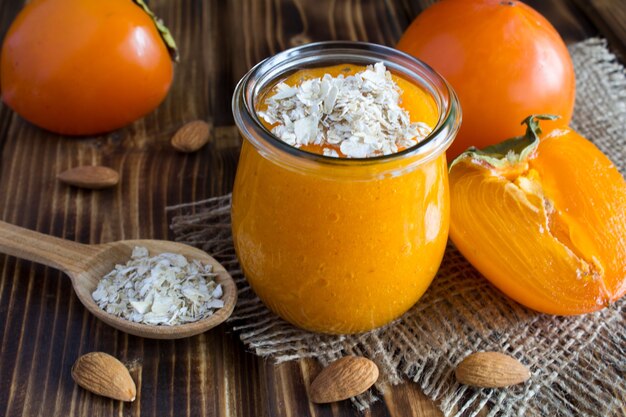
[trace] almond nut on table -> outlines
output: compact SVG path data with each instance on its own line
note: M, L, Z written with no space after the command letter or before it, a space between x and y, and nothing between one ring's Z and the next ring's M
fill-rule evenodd
M466 357L457 367L455 372L457 381L462 384L479 387L488 388L499 388L522 383L529 379L531 375L529 369L516 359L508 355L497 352L476 352Z
M368 359L363 357L351 356L346 356L332 363L321 371L319 375L315 378L310 387L309 394L310 400L315 403L328 403L348 399L364 392L372 386L378 378L379 374L379 370L375 363Z
M179 129L171 139L171 143L172 147L181 152L194 152L200 149L209 141L210 137L211 126L207 123L201 120L195 120L197 121L188 122Z
M93 352L80 356L71 369L72 377L76 383L85 389L93 393L118 400L131 402L135 400L136 396L136 386L127 368L116 358L108 354L101 352Z
M119 176L118 172L110 168L102 166L81 166L69 169L57 175L57 179L66 184L82 188L93 189L101 189L115 186L119 181Z

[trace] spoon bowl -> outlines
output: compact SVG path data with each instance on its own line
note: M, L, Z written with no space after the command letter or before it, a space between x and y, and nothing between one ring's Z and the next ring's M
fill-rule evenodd
M93 314L101 320L113 327L124 332L141 337L157 339L176 339L192 336L206 331L220 324L231 315L237 300L237 290L233 279L221 264L202 250L181 243L161 240L127 240L95 245L88 245L62 239L36 232L0 221L0 252L60 269L70 277L74 289L81 303ZM197 260L204 264L211 264L216 275L215 281L222 285L224 306L216 311L210 316L195 322L169 326L165 325L151 325L133 322L107 313L97 305L92 296L101 278L114 269L116 264L126 264L130 259L133 248L140 246L147 248L151 256L166 252L180 254L191 260Z

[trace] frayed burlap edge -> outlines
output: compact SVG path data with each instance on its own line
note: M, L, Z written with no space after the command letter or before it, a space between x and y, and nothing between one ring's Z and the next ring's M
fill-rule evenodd
M271 313L254 294L242 274L234 252L230 231L230 195L168 208L173 217L172 228L177 240L199 247L216 257L233 275L239 289L239 302L229 322L247 348L258 355L272 359L277 363L305 358L316 358L324 365L346 354L364 355L375 361L381 370L380 390L387 383L394 385L409 379L418 384L427 396L436 401L446 416L506 415L569 416L609 416L623 413L626 399L626 337L623 301L601 312L577 317L555 317L535 313L511 301L496 290L471 267L454 247L448 247L440 271L424 297L405 315L386 327L359 335L339 336L321 335L297 329ZM570 49L577 73L577 101L573 126L607 153L623 173L626 165L626 134L626 78L624 69L607 49L605 40L591 39L574 45ZM456 364L469 353L482 350L505 352L519 359L532 369L532 378L527 384L499 390L470 388L456 383L453 372ZM353 399L354 405L362 411L377 399L372 391Z

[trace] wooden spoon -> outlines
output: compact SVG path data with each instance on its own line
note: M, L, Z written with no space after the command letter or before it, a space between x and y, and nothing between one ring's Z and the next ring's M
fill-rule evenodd
M0 221L0 252L62 270L70 277L74 289L82 304L95 316L116 329L141 337L157 339L176 339L198 334L217 326L230 316L234 308L237 298L236 286L232 278L222 265L203 251L181 243L158 240L128 240L96 245L88 245L62 239L26 229ZM113 269L116 264L125 264L130 258L132 251L135 246L147 247L151 256L164 252L177 253L213 266L213 271L218 274L215 281L222 285L224 306L212 315L196 322L170 326L140 324L123 319L110 314L101 309L92 298L92 294L101 278Z

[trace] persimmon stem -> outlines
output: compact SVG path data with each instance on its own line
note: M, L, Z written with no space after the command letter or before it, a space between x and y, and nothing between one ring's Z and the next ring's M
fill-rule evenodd
M557 120L560 116L545 114L540 114L538 115L530 115L521 122L522 125L526 124L527 128L524 135L505 140L497 144L489 146L480 150L473 147L464 152L451 163L450 168L462 159L469 157L479 159L488 164L495 167L501 167L525 161L534 151L537 147L539 143L541 131L539 120Z
M529 116L521 122L522 125L526 124L527 126L525 137L530 140L535 141L539 141L539 136L542 132L539 124L539 120L555 120L560 118L560 116L548 114L541 114L539 115L531 115Z
M157 29L167 48L171 58L175 62L179 62L179 55L176 43L169 30L165 25L162 20L157 17L147 5L144 0L133 0L135 4L142 8L146 14L148 14L153 21Z

